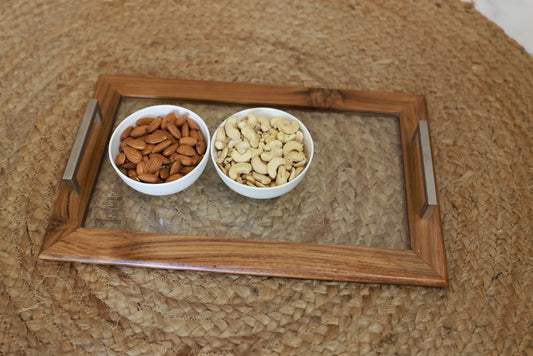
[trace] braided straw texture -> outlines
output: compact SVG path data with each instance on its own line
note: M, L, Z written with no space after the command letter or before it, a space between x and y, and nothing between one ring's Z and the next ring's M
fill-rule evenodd
M0 216L0 354L100 354L247 355L452 354L533 355L533 231L533 58L469 5L458 1L319 1L315 2L259 1L188 1L172 2L120 0L77 2L63 0L9 1L0 2ZM112 74L325 87L421 94L426 96L451 286L444 289L242 276L38 261L37 257L65 167L85 107L100 74Z

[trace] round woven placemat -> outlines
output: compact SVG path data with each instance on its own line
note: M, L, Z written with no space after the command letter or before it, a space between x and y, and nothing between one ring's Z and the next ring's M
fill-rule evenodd
M458 1L321 1L317 2L255 1L181 1L176 3L120 0L77 2L62 0L42 0L30 2L0 1L0 178L0 354L191 354L195 355L356 354L532 354L533 152L533 58L469 5ZM38 261L37 257L57 194L60 180L86 104L100 74L113 74L326 87L422 94L427 100L451 287L444 289L242 276Z

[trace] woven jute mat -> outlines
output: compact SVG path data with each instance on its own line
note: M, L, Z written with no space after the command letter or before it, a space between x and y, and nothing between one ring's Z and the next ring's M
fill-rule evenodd
M533 58L469 5L458 1L322 1L318 2L256 1L107 1L75 2L63 0L13 1L0 1L0 300L0 354L50 355L95 353L100 354L266 355L287 354L315 355L364 354L485 354L502 355L533 354L532 256L533 252ZM427 100L450 281L448 289L242 276L39 261L37 257L58 191L59 184L87 102L101 74L113 74L322 87L422 94Z

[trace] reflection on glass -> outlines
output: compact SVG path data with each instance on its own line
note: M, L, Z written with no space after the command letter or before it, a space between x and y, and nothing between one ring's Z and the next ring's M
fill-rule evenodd
M401 249L410 248L398 119L388 117L368 117L345 113L307 111L282 108L304 121L315 142L315 154L310 170L300 185L284 196L268 200L255 200L238 195L224 185L210 162L199 180L186 190L174 195L162 197L146 196L131 189L117 177L106 155L102 165L85 222L85 227L203 236L230 237L251 239L346 245ZM133 112L146 106L169 103L187 107L205 119L211 132L228 116L245 108L240 106L140 100L127 99L122 101L117 114L116 124Z

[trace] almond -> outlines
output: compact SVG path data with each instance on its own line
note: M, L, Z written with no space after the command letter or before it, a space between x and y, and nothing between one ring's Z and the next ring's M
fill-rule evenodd
M146 163L143 161L142 161L138 163L136 167L136 171L138 176L145 173L144 166L145 168Z
M159 171L162 165L162 163L161 159L157 156L153 156L153 157L149 159L149 161L145 164L144 169L144 173L149 174L154 174Z
M136 122L137 126L150 125L150 123L155 119L151 117L144 117L139 119Z
M180 139L182 136L181 131L177 128L175 124L171 122L170 121L167 125L167 128L170 133L177 139Z
M152 151L154 153L158 153L164 150L170 145L173 143L169 140L166 140L156 145L155 146Z
M136 164L142 160L142 155L140 151L132 147L128 146L127 146L125 147L124 148L124 153L127 159L131 162Z
M182 137L186 137L189 136L189 126L187 121L185 121L181 127L181 133Z
M175 125L178 127L180 127L185 123L187 119L187 115L183 115L175 119Z
M170 167L170 171L169 173L171 176L175 174L180 172L182 168L182 165L180 161L178 160L174 161Z
M147 144L145 149L143 149L142 153L143 155L147 155L151 153L152 153L152 151L155 146L156 145L151 144Z
M190 130L189 135L191 137L197 140L198 141L202 141L204 140L202 135L199 130Z
M136 164L131 162L126 162L122 165L122 169L123 168L127 170L134 169L136 168Z
M183 174L178 173L173 175L172 175L167 178L166 181L166 182L170 182L178 179L183 177Z
M185 166L185 168L184 166L180 172L181 173L185 175L189 173L197 167L194 166Z
M138 176L138 178L142 181L146 183L157 183L159 180L157 176L152 174L145 174L147 173Z
M169 146L164 150L162 154L165 156L169 156L173 154L176 150L179 145L180 144L176 143Z
M192 146L196 145L197 141L195 138L189 136L187 137L182 137L179 141L180 145L185 145Z
M144 141L144 140L137 138L138 139L129 140L127 144L129 146L136 149L141 151L145 149L147 145Z
M183 166L190 166L196 164L196 158L179 154L178 155L177 160L180 161Z
M190 130L199 130L199 127L197 123L193 120L189 118L187 118L187 122Z
M162 119L161 124L161 128L163 129L167 129L167 126L169 122L173 122L174 124L176 116L174 112L168 114Z
M162 123L162 118L160 117L153 119L151 123L150 123L148 127L148 131L149 133L153 132L160 127L161 121Z
M193 156L196 154L196 150L191 146L187 145L180 145L176 150L177 153L180 154L187 156Z
M123 151L124 149L124 147L126 147L130 141L134 139L135 138L129 137L128 137L120 143L120 150Z
M170 171L168 167L164 167L159 171L159 175L161 179L166 180L170 175Z
M166 157L159 153L153 153L149 155L149 157L150 159L156 157L158 157L162 162L162 164L169 164L171 162L169 158Z
M126 139L130 134L134 127L133 126L129 126L123 131L120 137L120 141L122 141Z
M122 166L124 163L126 159L125 153L121 152L116 156L115 160L115 164L118 166Z
M162 130L157 130L152 133L148 135L145 139L146 143L151 144L157 144L167 139L167 137Z
M199 141L195 146L197 153L200 155L204 154L206 150L206 145L204 141Z
M130 134L131 137L139 137L145 135L147 132L148 134L148 127L147 125L144 125L140 126L134 127Z

